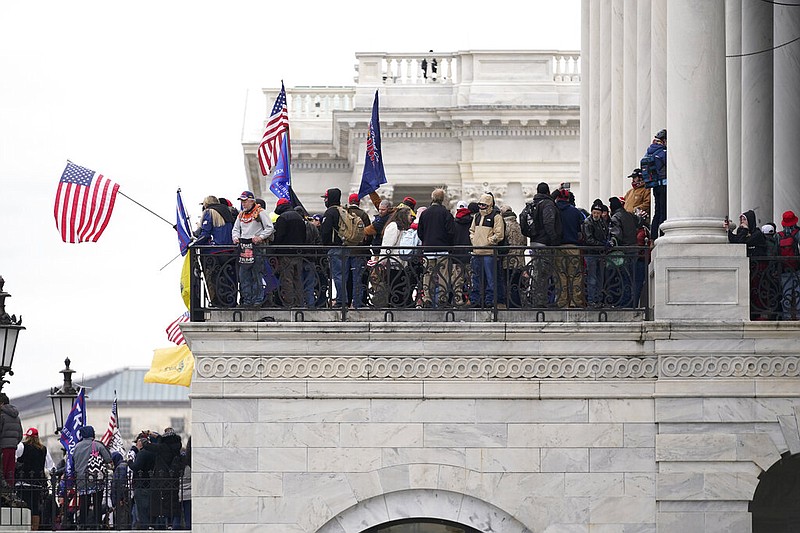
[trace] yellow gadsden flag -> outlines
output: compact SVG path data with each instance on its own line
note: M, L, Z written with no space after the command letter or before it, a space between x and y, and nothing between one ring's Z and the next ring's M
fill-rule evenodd
M186 306L187 310L191 310L190 285L190 279L191 267L190 258L191 254L187 252L182 268L180 282L180 286L181 296Z
M154 354L150 370L144 375L144 382L149 383L158 383L190 387L194 366L194 358L186 343L179 346L154 350Z

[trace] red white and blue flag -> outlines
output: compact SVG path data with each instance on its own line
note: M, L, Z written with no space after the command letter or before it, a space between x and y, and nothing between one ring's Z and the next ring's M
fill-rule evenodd
M277 163L284 137L288 134L289 124L286 93L283 82L282 82L280 91L276 99L266 125L258 151L258 158L263 176L269 175L270 171Z
M189 321L190 317L188 310L174 320L166 329L167 339L177 345L185 344L186 342L180 328L180 324Z
M117 451L124 456L125 454L124 445L119 430L118 423L117 400L115 396L112 406L108 428L100 440L108 449L111 452Z
M74 243L87 242L96 242L107 227L114 207L119 185L96 172L68 161L60 179L55 200L54 213L56 226L64 242Z
M360 199L372 192L377 190L381 185L387 182L384 169L381 148L381 143L378 96L378 92L376 89L371 118L369 125L366 146L365 162L358 197Z

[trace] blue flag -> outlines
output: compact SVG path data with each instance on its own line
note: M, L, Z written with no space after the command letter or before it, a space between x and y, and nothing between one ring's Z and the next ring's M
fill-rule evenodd
M82 387L74 402L71 410L64 422L64 426L61 431L60 439L59 439L67 454L65 477L69 480L74 479L74 465L72 459L72 453L76 444L80 441L79 431L86 423L85 391Z
M192 240L192 234L189 223L189 219L182 201L180 188L177 192L177 206L176 211L177 221L176 230L178 234L180 250L181 255L185 256L188 250L189 245Z
M284 134L281 146L277 161L271 179L270 189L277 198L284 198L291 201L290 193L291 181L289 154L289 136Z
M387 183L383 163L381 148L378 95L378 91L376 90L373 106L371 119L369 125L366 147L366 151L365 162L358 197L360 199L379 188L381 184Z

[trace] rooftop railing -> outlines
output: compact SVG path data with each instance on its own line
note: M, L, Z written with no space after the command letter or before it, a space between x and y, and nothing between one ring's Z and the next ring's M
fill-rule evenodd
M192 246L192 321L282 320L421 320L423 312L426 320L463 320L476 321L533 320L623 321L644 320L647 315L647 271L649 252L647 248L634 247L600 248L570 246L535 248L510 246L501 248L450 247L445 251L429 247L390 248L297 246L269 246L257 247L255 257L260 285L254 301L243 301L238 290L239 250L234 247Z

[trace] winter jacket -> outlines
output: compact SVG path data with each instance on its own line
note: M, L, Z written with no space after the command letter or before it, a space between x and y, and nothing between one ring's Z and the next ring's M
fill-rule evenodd
M454 233L453 244L456 246L471 246L470 233L470 229L473 219L473 214L468 208L461 208L457 210L454 220ZM468 260L468 250L460 249L455 252L456 256L463 260Z
M10 404L5 404L0 407L0 448L12 448L16 449L18 444L21 442L23 434L22 427L17 408Z
M597 247L606 245L608 241L608 228L605 222L602 218L594 219L590 216L585 219L582 224L583 244L587 246ZM600 250L589 250L588 253L596 253Z
M645 155L652 155L655 159L655 167L658 177L658 181L655 185L667 185L667 152L666 147L664 144L653 142L648 148Z
M729 229L728 234L728 239L730 243L742 243L747 245L747 257L754 257L766 255L766 239L756 223L755 211L749 210L744 213L748 223L748 228L741 226L737 227L735 230Z
M305 222L300 214L293 210L289 204L284 204L277 207L275 212L279 215L273 226L275 230L273 244L276 245L302 245L306 243L306 229ZM293 251L297 253L303 253L303 249L299 247ZM284 250L283 253L292 253L292 250Z
M436 203L432 203L430 207L423 212L419 217L418 224L418 234L423 246L430 247L436 247L425 252L445 251L453 245L454 231L454 217L443 205Z
M530 229L529 234L531 242L534 242L546 245L556 245L560 244L561 235L557 235L555 217L559 216L558 209L550 195L542 193L537 193L533 198L532 203L536 206L538 219ZM541 221L541 227L536 227L538 221Z
M212 204L203 212L202 217L201 224L195 244L210 245L227 245L232 244L232 232L235 219L232 215L230 209L222 204Z
M584 218L583 214L574 206L570 204L568 200L558 200L556 203L561 218L562 228L561 245L576 245L580 243L581 239L581 228Z
M92 453L93 446L102 459L104 463L109 464L112 462L110 454L107 449L100 441L89 438L85 438L76 444L73 453L74 467L77 479L77 486L79 493L83 494L87 493L96 492L98 483L94 480L89 480L87 470L89 457Z
M624 197L624 207L627 212L634 213L637 207L638 208L646 212L649 218L650 213L651 199L651 191L642 185L641 187L633 187L627 191Z
M521 247L519 248L510 248L503 260L503 268L521 268L524 263L525 251L522 247L527 246L527 238L523 235L516 214L512 211L508 211L503 217L505 224L505 238L506 244L510 247Z
M493 255L493 250L485 248L481 249L476 247L487 247L496 246L503 240L505 232L505 225L502 216L494 204L494 200L491 195L485 194L480 197L480 203L486 204L488 207L480 210L479 213L474 216L470 231L471 244L477 248L471 252L475 255Z
M610 234L616 241L616 246L636 246L637 242L637 231L638 225L636 217L632 214L624 210L624 208L620 208L613 212L611 217L609 230Z

